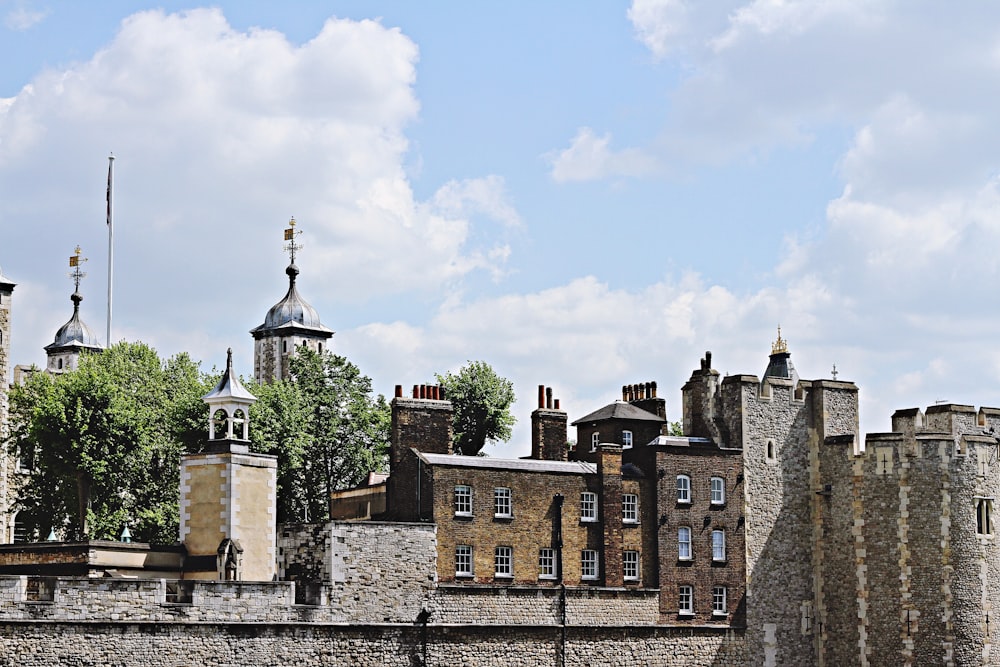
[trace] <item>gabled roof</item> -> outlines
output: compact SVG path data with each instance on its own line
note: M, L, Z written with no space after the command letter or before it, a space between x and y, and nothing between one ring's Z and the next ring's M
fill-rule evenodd
M608 405L573 422L573 426L588 422L604 421L614 419L637 421L653 421L662 423L666 421L655 414L643 409L637 407L631 404L620 401L617 401Z

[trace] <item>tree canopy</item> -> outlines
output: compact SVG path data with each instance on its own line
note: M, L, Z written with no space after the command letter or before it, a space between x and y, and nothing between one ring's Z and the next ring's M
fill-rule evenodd
M34 372L25 384L14 388L10 397L10 445L21 460L30 460L30 470L20 494L18 517L28 532L43 536L53 529L67 539L100 538L117 539L126 525L137 540L171 542L177 538L179 457L185 447L195 452L205 439L206 409L200 397L211 387L211 379L199 372L198 365L183 353L164 361L147 344L122 342L101 353L82 356L77 369L55 376Z
M456 450L466 455L477 455L488 442L507 441L511 436L511 430L516 421L510 410L516 399L511 381L498 375L490 365L483 361L470 361L456 373L437 374L437 380L445 388L446 396L453 404L453 421L454 443Z
M249 387L259 399L250 409L252 447L255 451L278 455L278 522L321 521L329 518L330 495L333 491L352 487L364 480L368 472L385 469L390 436L391 411L383 396L372 394L371 380L346 358L329 353L317 353L301 345L289 361L290 379Z

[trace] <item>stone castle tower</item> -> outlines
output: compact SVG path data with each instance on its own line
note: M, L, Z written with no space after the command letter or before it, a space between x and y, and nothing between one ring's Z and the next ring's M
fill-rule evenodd
M46 371L57 374L74 369L78 366L80 356L85 353L100 351L104 349L98 338L80 317L80 305L83 299L79 291L81 279L87 275L81 271L81 263L87 260L80 257L81 250L78 245L74 255L70 257L69 265L73 270L69 275L74 281L75 290L71 296L73 311L71 318L57 332L52 343L46 346L47 362Z
M0 443L4 442L8 432L8 394L10 378L11 313L12 309L12 296L15 284L3 275L0 269ZM0 543L12 540L13 518L10 508L12 498L11 487L11 477L14 464L4 448L0 448Z
M321 324L317 311L300 296L296 287L296 279L300 272L295 263L295 253L302 247L295 244L295 236L300 233L295 227L296 223L292 217L284 236L290 256L290 262L286 270L289 280L289 286L285 296L268 311L264 323L251 330L254 341L254 377L258 383L288 378L288 360L298 346L304 344L318 353L322 353L334 332Z

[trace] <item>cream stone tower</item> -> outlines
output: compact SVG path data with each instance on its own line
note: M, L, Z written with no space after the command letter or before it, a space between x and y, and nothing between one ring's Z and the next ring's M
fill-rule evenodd
M193 578L254 581L271 581L276 572L276 457L251 453L249 449L249 408L256 399L242 384L233 371L231 348L228 352L226 370L216 387L203 398L209 406L209 442L203 452L186 454L182 457L180 479L180 540L187 549L186 577Z
M286 249L290 255L290 265L285 269L290 281L286 295L268 311L264 323L251 330L255 343L254 377L260 383L289 378L288 361L297 346L304 345L321 354L334 332L321 324L317 311L300 296L295 285L299 270L295 263L296 251L302 248L295 243L295 236L302 233L295 228L296 222L292 217L283 237L287 242Z

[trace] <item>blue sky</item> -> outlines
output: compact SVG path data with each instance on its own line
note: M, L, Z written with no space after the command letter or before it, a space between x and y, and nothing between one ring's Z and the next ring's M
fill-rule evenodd
M211 368L231 345L242 373L252 370L251 330L285 291L281 230L293 214L302 232L300 289L336 333L333 346L373 378L377 392L424 382L471 359L484 359L515 382L520 429L494 456L528 452L527 423L538 383L552 386L574 419L620 396L620 385L656 379L672 419L679 419L680 387L708 349L721 373L761 373L779 323L803 378L829 377L832 366L861 387L863 429L887 431L892 410L944 401L1000 406L997 293L1000 204L1000 10L984 4L769 0L698 3L675 0L553 3L225 2L206 7L176 3L105 2L93 4L0 0L0 268L16 283L12 356L15 363L43 363L44 347L71 312L66 259L78 243L88 258L83 315L94 330L104 333L106 256L104 185L108 152L116 154L116 281L114 338L149 341L165 356L185 350Z

